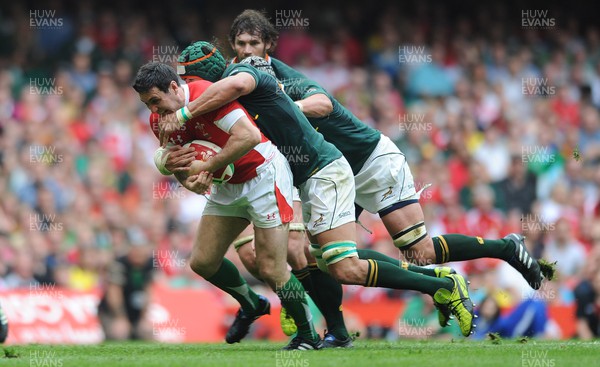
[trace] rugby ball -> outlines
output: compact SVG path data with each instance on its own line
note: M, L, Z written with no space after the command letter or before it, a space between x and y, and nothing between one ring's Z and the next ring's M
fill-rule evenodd
M196 160L207 161L220 152L221 148L217 145L211 142L202 140L195 140L184 145L184 147L191 147L195 149L197 153ZM217 184L221 184L230 180L234 173L234 165L231 163L225 167L218 170L213 173L213 183ZM192 170L189 174L196 174L199 172L195 172Z

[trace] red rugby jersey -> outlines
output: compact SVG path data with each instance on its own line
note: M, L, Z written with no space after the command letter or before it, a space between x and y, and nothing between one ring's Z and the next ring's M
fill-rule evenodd
M241 116L246 116L255 125L253 120L242 106L236 100L218 109L187 121L181 128L170 135L169 142L176 145L183 145L194 140L201 140L210 141L220 147L224 147L230 136L229 131L232 126ZM261 132L261 142L244 156L234 162L234 174L228 182L232 184L237 184L245 182L257 176L257 172L276 155L276 148ZM200 80L191 83L182 85L185 95L185 105L200 96L212 83L204 80ZM158 123L160 116L153 112L150 116L150 125L154 134L158 139L159 133Z

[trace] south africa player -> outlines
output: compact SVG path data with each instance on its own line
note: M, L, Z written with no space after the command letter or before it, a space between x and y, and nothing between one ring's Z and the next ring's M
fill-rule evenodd
M419 264L436 264L487 257L503 259L520 272L532 288L539 289L543 278L538 262L528 252L524 243L524 237L518 234L511 234L502 239L493 240L454 234L449 234L431 238L426 231L423 212L418 202L419 194L415 190L411 172L404 155L385 135L363 123L318 85L276 58L271 57L266 53L275 47L278 35L276 29L262 13L254 10L246 10L236 17L231 28L229 40L237 55L233 63L255 55L264 58L282 84L286 92L306 116L313 127L342 152L351 165L355 176L357 205L372 213L378 213L396 245L407 258ZM449 311L440 306L440 324L446 326L449 316ZM332 310L339 302L331 300ZM430 269L431 276L436 270ZM329 295L339 293L330 291Z

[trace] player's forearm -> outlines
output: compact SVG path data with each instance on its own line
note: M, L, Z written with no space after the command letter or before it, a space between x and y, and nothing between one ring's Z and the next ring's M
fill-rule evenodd
M243 91L233 78L226 78L211 85L204 91L200 97L190 102L187 106L193 117L199 116L215 110L220 107L221 107L243 95Z
M253 130L248 129L237 132L230 137L225 145L219 153L208 160L208 171L213 172L226 166L229 164L234 162L246 154L257 145L260 143L261 139L259 129Z
M175 171L174 176L181 185L185 187L186 177L187 179L188 173L186 172L176 172Z
M328 96L324 94L315 94L303 99L295 102L299 107L305 116L313 118L325 117L331 113L333 109L332 103Z

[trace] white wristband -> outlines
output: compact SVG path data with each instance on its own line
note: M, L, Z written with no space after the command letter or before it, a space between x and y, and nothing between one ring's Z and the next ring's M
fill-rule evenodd
M295 101L294 104L296 104L301 112L303 112L303 104L299 101Z
M168 170L167 170L165 166L168 156L170 153L167 149L160 147L155 151L154 158L154 162L157 168L161 174L166 175L170 175L173 173Z
M187 106L184 106L184 107L176 111L176 116L178 121L180 125L184 125L186 122L192 118L192 114Z

